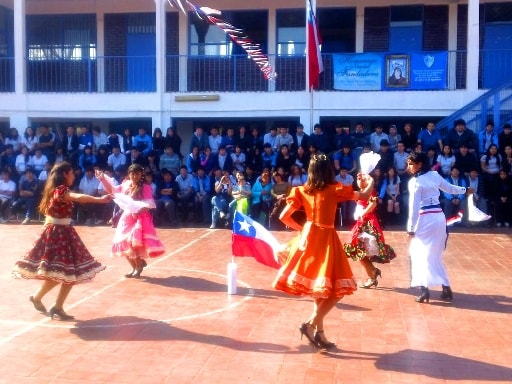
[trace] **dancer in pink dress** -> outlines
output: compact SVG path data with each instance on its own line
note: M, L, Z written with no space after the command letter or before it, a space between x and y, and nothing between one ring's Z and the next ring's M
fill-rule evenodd
M163 255L165 251L164 247L157 234L154 226L150 210L155 208L155 203L152 194L151 186L144 182L144 168L138 164L132 164L128 170L128 178L116 187L111 179L97 169L96 176L102 183L108 193L113 193L118 203L123 202L126 206L118 223L111 251L111 256L122 256L126 257L133 270L124 276L128 278L139 278L143 269L147 264L145 259Z

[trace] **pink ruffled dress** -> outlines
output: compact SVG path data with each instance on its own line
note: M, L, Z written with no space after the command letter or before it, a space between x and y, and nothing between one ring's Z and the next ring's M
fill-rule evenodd
M147 210L143 212L133 214L125 211L119 220L112 246L111 253L112 256L121 256L131 258L148 258L161 256L165 253L165 249L154 227L151 213ZM151 185L144 184L142 190L142 200L148 204L150 208L155 208L155 203L152 194ZM114 194L118 193L129 194L131 189L131 182L128 180L117 186L112 186L112 191Z

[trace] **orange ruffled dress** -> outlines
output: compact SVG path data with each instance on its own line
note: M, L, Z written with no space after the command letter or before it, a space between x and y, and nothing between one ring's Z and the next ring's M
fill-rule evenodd
M341 297L351 294L358 288L341 242L334 227L337 203L353 199L354 193L352 188L338 184L334 184L310 194L305 193L303 186L292 188L286 202L293 210L305 209L307 221L298 236L288 243L288 257L284 260L273 285L276 289L295 295L308 295L316 298Z

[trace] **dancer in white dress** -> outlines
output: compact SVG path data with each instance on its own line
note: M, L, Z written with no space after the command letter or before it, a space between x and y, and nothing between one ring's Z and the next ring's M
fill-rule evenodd
M411 261L411 287L421 287L421 295L415 298L418 303L429 302L430 297L429 286L442 285L443 290L441 296L442 300L451 301L453 297L448 277L442 261L442 254L446 244L447 235L446 226L446 219L439 202L440 190L454 194L473 194L473 188L460 187L450 184L435 171L431 171L427 154L414 152L409 155L407 162L407 171L414 176L408 182L409 198L409 215L407 225L407 231L410 238L409 250Z

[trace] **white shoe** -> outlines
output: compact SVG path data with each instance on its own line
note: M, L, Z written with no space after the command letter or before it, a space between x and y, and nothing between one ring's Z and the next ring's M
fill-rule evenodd
M505 222L504 225L505 227L509 227L511 225L507 222Z
M221 219L224 219L226 216L225 212L221 211L219 215Z
M0 219L0 224L4 224L8 223L8 220L1 218Z
M503 225L500 223L496 223L497 228L498 227L501 227Z
M30 217L29 219L28 217L24 219L21 224L24 225L29 224L30 222Z

